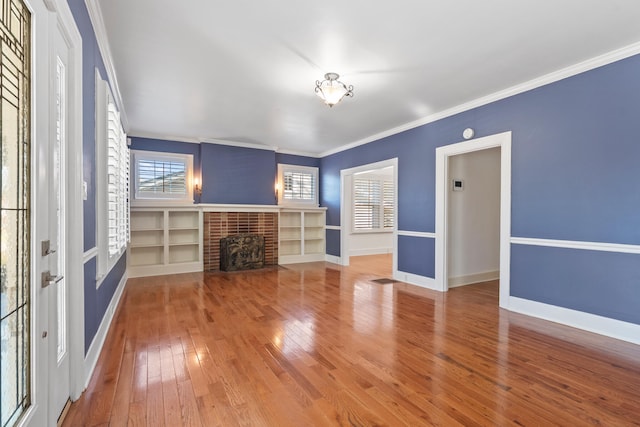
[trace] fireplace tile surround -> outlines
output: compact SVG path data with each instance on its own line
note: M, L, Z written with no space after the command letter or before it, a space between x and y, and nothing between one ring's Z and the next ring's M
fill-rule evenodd
M278 265L278 212L203 212L203 271L220 271L220 239L232 235L249 233L264 236L265 240L265 266Z

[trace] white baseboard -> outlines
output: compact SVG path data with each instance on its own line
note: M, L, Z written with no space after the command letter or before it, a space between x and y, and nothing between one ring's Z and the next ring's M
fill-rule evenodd
M629 342L640 345L640 325L630 323L587 313L520 298L511 296L509 297L508 310L577 328L609 337Z
M393 275L393 279L421 287L433 290L437 290L436 285L435 279L410 273L399 271L394 271Z
M106 311L101 323L90 347L85 357L84 364L84 372L85 376L84 381L84 389L86 389L88 385L95 368L115 313L123 293L128 276L127 272L125 272L120 281L116 290Z
M342 263L342 258L340 257L327 254L325 256L325 261L328 262L340 265L344 265Z
M476 283L499 279L500 275L500 270L490 271L481 273L477 273L469 275L464 276L452 277L448 279L448 287L451 288L456 287L463 286Z
M381 248L373 248L357 249L349 251L349 256L362 256L371 255L388 254L393 253L393 248L387 247L383 247Z

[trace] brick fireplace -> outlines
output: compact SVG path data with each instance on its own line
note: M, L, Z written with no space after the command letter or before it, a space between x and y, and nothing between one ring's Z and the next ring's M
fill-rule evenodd
M278 212L203 212L203 271L220 271L220 239L231 235L244 234L256 234L264 237L265 242L264 251L264 266L278 265Z

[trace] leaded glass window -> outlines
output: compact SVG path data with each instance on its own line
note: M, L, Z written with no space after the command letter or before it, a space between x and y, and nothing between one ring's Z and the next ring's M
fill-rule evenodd
M1 395L0 426L12 426L30 404L30 336L29 296L30 292L30 147L30 100L31 96L30 81L30 13L20 0L3 0L1 4L0 41L0 126L1 132L0 165L0 220L1 224L0 241L0 335Z

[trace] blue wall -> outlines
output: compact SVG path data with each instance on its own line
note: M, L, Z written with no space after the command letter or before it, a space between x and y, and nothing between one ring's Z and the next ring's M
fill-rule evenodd
M110 271L97 290L96 287L97 259L93 258L86 263L84 272L85 278L84 285L84 301L85 321L84 325L85 333L85 354L87 353L91 345L109 305L122 278L126 271L126 257L124 254Z
M82 89L83 109L83 179L87 182L88 198L83 204L84 240L84 250L88 251L96 247L96 181L95 172L96 168L95 107L95 70L97 69L104 80L107 76L104 63L100 53L84 0L67 0L82 38L82 63L83 85ZM113 297L116 288L126 270L126 255L123 255L105 279L99 289L96 289L96 258L92 258L84 264L84 307L85 353L89 348L100 324Z
M201 176L202 184L202 194L199 203L228 204L249 204L272 205L276 204L274 189L278 163L320 167L320 158L277 153L273 151L206 143L198 144L136 137L132 137L131 149L175 153L190 154L194 155L194 175Z
M639 255L631 254L520 245L511 245L511 294L526 299L546 303L628 322L640 324L640 293L637 288L640 283L639 264Z
M98 47L96 39L85 4L84 0L67 0L82 38L82 72L83 76L82 87L83 111L83 179L87 183L88 197L84 204L84 251L90 250L96 246L96 194L95 161L96 152L95 145L95 70L98 70L103 79L106 79L106 69Z
M234 204L250 204L271 205L275 204L274 187L276 172L275 152L271 151L212 144L201 144L202 174L203 191L201 201L203 203Z
M281 153L276 153L276 164L290 164L300 166L316 167L320 168L320 158L312 157L307 157L298 155L294 155Z
M328 206L328 225L340 225L340 170L391 158L398 157L398 226L401 231L433 232L435 227L435 148L461 141L462 130L468 127L475 128L477 138L512 130L512 236L535 238L640 245L640 147L636 133L640 107L640 56L635 56L600 68L349 150L321 159L321 206ZM640 324L640 256L628 254L514 246L512 250L511 293L515 296ZM402 237L398 238L399 270L434 278L433 238ZM340 256L335 234L327 247L330 254Z

